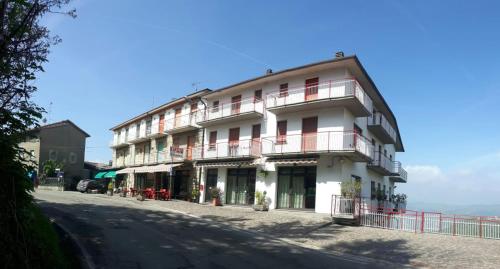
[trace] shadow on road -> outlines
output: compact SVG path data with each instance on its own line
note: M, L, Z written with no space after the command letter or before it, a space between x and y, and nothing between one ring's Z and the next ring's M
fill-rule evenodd
M303 248L281 242L266 236L232 231L228 227L243 227L242 222L248 219L237 217L225 217L210 215L195 218L180 214L158 210L140 209L132 207L73 203L57 203L41 200L36 200L45 212L57 221L63 221L89 250L91 256L103 267L124 268L162 268L157 261L168 260L169 265L188 268L192 267L213 268L260 268L264 267L315 268L323 268L340 267L344 268L385 267L388 265L372 264L358 257L370 257L382 260L396 262L401 265L409 265L411 259L417 256L408 251L404 240L355 241L351 243L339 242L328 245L327 249L335 251L333 256L325 255L313 250ZM278 237L303 242L307 240L335 240L336 235L343 233L345 227L333 224L311 225L304 225L297 221L256 225L252 230ZM335 258L335 252L351 253L359 258ZM206 218L214 221L206 222Z

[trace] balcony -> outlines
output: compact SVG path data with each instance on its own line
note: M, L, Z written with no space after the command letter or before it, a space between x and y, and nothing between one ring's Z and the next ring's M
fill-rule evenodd
M190 131L196 130L198 127L196 124L196 112L178 116L174 118L170 119L169 118L166 122L165 132L169 134L173 134Z
M129 144L127 140L128 139L122 138L118 138L120 139L115 139L115 140L110 142L109 145L112 148L118 148L126 146Z
M395 144L397 140L397 135L395 130L382 113L377 112L367 118L368 128L369 131L379 138L382 143L387 144Z
M193 158L197 160L227 159L236 159L253 158L260 157L261 147L260 141L256 140L238 140L240 141L228 142L223 142L212 144L205 145L204 147L196 147L193 151Z
M373 160L367 164L368 169L370 169L384 176L388 176L392 175L394 169L393 166L393 161L391 160L381 152L377 151L375 151Z
M239 101L241 102L227 103L216 106L208 107L200 112L197 116L197 124L201 126L206 127L214 125L221 123L226 123L250 119L259 118L263 116L264 108L264 102L261 100L256 100L253 98L250 98Z
M177 147L172 147L168 150L152 151L147 154L137 154L134 161L131 165L149 165L165 163L178 162L188 161L192 160L193 149L185 146L175 146Z
M354 161L369 161L373 159L373 147L369 141L364 137L352 131L327 131L310 134L295 134L277 137L268 137L262 139L262 155L272 156L279 155L292 155L315 154L326 153L334 155L343 156L347 157Z
M149 137L144 134L146 133L140 134L140 132L137 132L135 136L133 138L129 139L129 143L134 144L142 142L149 140Z
M407 183L407 172L406 170L402 168L401 162L397 161L393 162L393 168L392 172L389 178L395 182Z
M333 81L325 81L321 82L317 85L307 87L303 86L296 88L290 88L285 92L275 92L266 96L266 108L273 113L278 114L302 110L329 107L345 107L351 111L355 117L363 117L371 115L372 107L372 101L357 81L352 78L347 80Z

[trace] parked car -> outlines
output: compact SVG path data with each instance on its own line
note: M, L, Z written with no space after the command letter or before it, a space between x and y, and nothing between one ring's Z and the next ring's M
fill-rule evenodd
M76 189L81 192L86 192L90 193L93 190L97 190L97 192L102 193L106 193L110 179L111 178L103 178L101 179L88 179L80 180L77 185Z

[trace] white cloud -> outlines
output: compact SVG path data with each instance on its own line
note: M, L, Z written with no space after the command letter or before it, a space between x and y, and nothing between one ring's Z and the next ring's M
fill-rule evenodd
M422 165L418 164L405 167L408 173L408 183L404 184L399 184L398 191L408 194L410 200L452 204L469 204L500 203L500 151L470 158L469 160L455 165L446 169L438 165L433 164Z
M410 177L412 182L421 183L441 181L445 181L447 180L446 176L438 166L434 165L410 165L405 167Z

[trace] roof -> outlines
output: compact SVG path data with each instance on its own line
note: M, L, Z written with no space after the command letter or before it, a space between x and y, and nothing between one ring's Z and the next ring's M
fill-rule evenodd
M207 88L206 89L200 90L180 98L175 99L171 101L161 105L146 112L132 118L113 127L109 130L113 131L127 125L136 121L144 118L150 115L158 112L164 109L166 109L172 107L181 103L187 99L199 98L200 97L211 92L211 90Z
M341 57L312 63L275 72L256 77L217 89L212 91L204 97L210 97L216 95L221 95L223 91L243 87L249 86L253 84L257 84L279 79L280 77L284 77L288 75L292 75L296 72L305 71L308 69L319 69L325 66L331 66L345 63L346 66L354 68L359 73L358 75L363 77L367 80L364 86L363 84L364 80L360 82L364 88L368 86L373 89L375 96L371 95L371 99L378 98L375 100L380 100L381 105L387 110L385 114L388 114L389 121L394 124L398 136L398 140L396 145L396 149L401 152L404 152L404 148L400 134L396 118L391 110L389 106L361 63L356 55L351 55L349 56Z
M87 137L90 137L90 135L75 124L72 121L68 120L65 120L41 126L31 129L30 131L38 131L42 129L54 128L63 126L68 125L72 126L73 127L82 133Z

